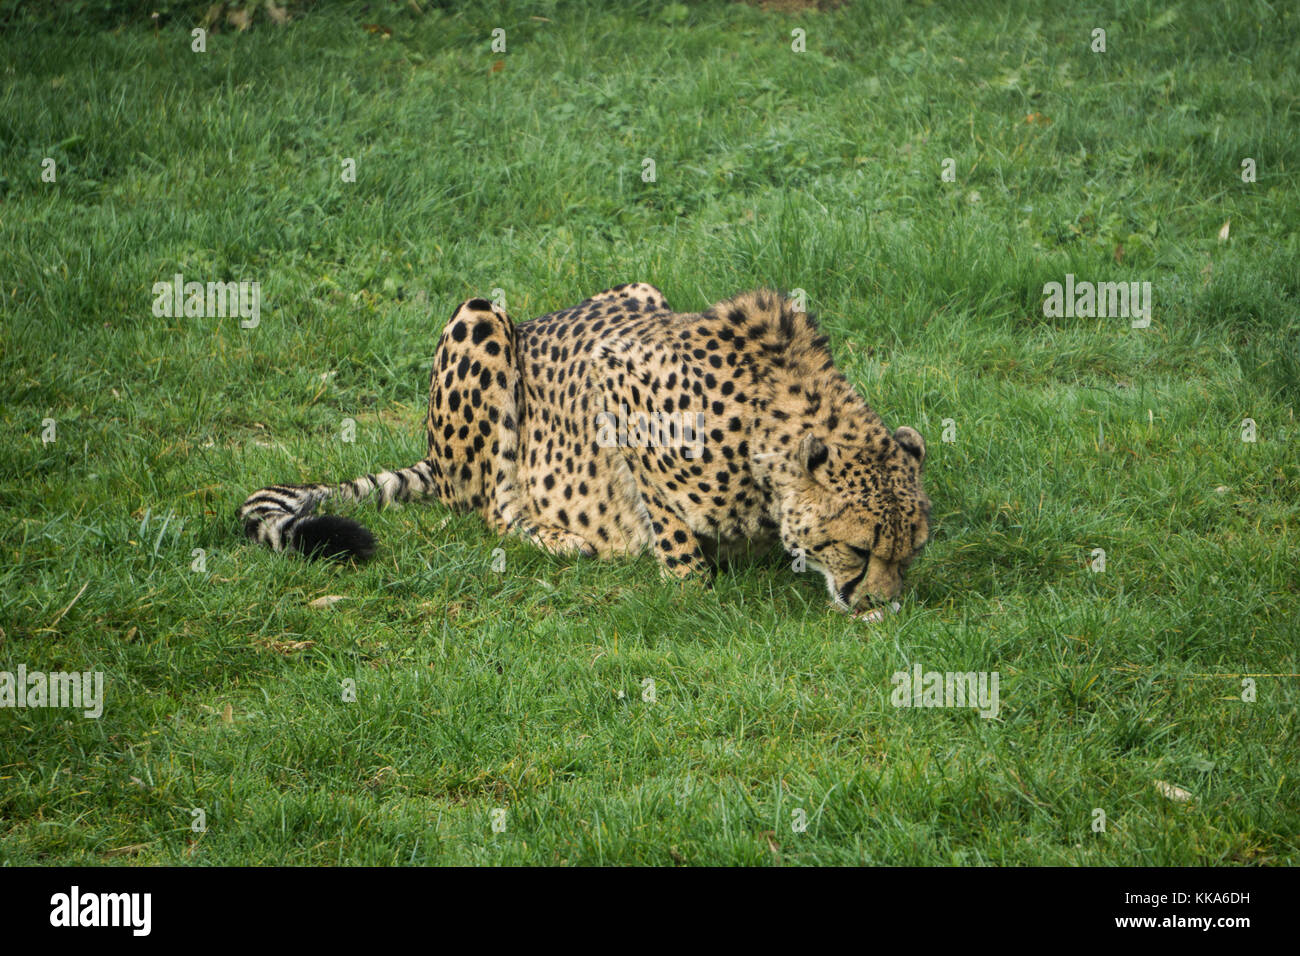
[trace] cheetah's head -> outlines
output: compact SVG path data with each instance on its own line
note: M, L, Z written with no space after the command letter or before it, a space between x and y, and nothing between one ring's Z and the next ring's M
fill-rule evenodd
M781 535L785 548L797 556L802 552L809 566L823 573L834 606L849 612L868 604L892 600L902 592L904 572L928 541L930 505L921 482L926 443L913 428L900 427L891 435L882 429L862 443L849 446L808 433L801 438L794 461L795 474L782 510Z

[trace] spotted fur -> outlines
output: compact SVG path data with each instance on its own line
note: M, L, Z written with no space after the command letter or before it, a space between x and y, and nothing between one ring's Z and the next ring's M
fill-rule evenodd
M515 326L502 309L482 298L458 306L438 341L430 382L426 457L414 465L337 484L275 485L251 494L238 512L249 536L277 550L366 558L375 548L373 537L355 520L314 512L327 499L406 501L435 496L455 510L478 512L498 533L517 532L548 551L613 557L653 550L666 573L681 577L703 569L718 554L779 543L823 574L833 605L846 611L899 595L904 571L928 540L930 504L921 484L925 445L920 433L904 426L891 433L838 370L816 321L780 294L749 292L697 314L674 313L655 287L633 283L603 292L574 307ZM651 436L638 424L677 422ZM621 415L629 428L611 428Z

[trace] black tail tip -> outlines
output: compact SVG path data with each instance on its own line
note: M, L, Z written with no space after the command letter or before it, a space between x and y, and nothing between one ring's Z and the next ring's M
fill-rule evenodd
M303 519L293 531L293 547L310 558L330 558L338 560L354 560L360 562L367 560L376 552L377 544L374 535L360 523L352 519L337 515L317 515Z

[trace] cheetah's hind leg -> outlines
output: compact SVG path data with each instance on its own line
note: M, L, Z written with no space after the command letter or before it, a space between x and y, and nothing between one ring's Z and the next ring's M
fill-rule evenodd
M594 547L575 533L539 524L518 476L520 426L525 410L517 332L507 313L495 304L480 298L466 301L455 310L438 343L432 374L427 422L429 456L438 496L453 509L477 511L498 533L516 532L543 550L559 555L596 555Z

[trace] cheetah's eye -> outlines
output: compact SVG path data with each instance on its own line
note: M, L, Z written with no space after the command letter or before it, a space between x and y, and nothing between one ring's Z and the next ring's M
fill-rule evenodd
M864 561L869 562L871 555L870 549L866 548L862 548L852 545L847 545L851 551L852 551Z

